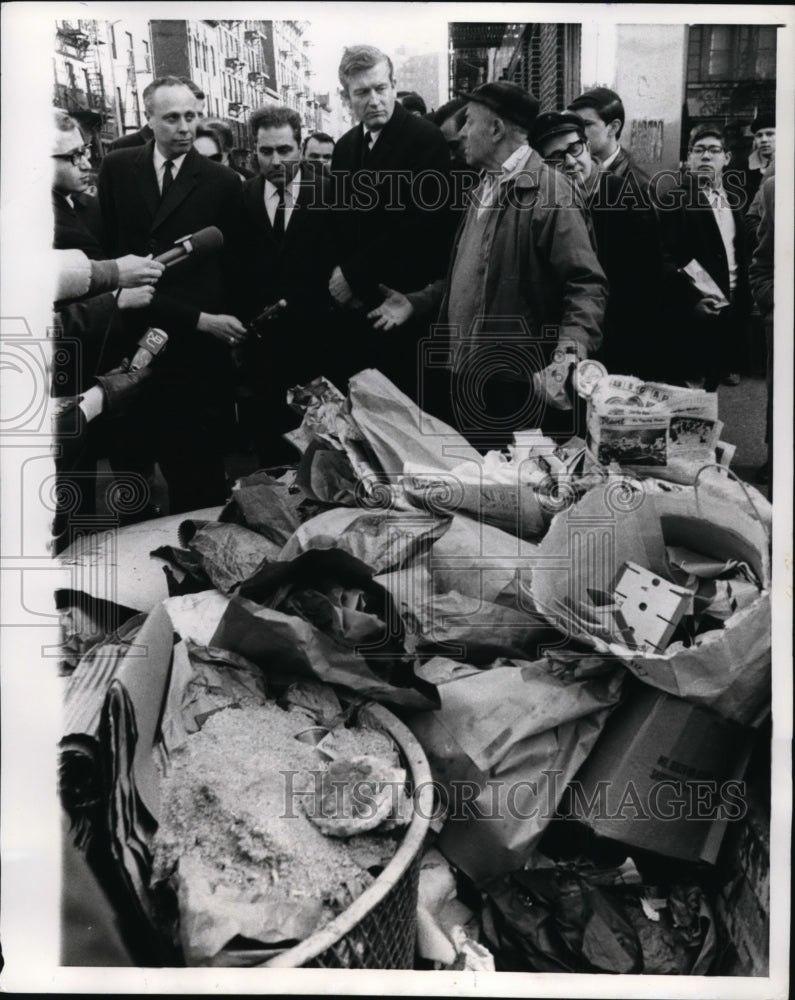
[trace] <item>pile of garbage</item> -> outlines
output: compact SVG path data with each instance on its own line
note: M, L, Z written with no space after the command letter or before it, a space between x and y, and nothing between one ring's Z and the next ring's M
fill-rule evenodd
M275 477L262 471L240 479L217 520L184 520L175 544L151 552L165 564L171 597L85 653L69 679L70 726L61 750L86 754L81 780L97 794L90 758L105 761L108 824L117 831L116 850L142 911L149 906L160 789L156 765L128 747L133 779L119 770L120 748L130 741L153 748L163 776L173 764L173 740L184 741L184 709L160 714L137 700L147 685L146 669L114 676L132 642L157 643L176 633L170 677L195 699L189 728L195 733L220 709L210 672L232 683L238 702L263 688L277 699L297 684L334 692L346 702L381 701L407 724L427 755L433 777L435 811L419 884L418 965L427 968L704 974L714 968L718 947L707 887L728 824L742 815L742 779L757 729L770 710L770 506L759 493L731 478L711 394L604 376L589 387L588 438L555 443L536 430L519 432L507 453L480 454L450 427L422 411L379 373L370 369L352 378L347 399L323 378L290 394L302 421L290 438L300 452L297 468ZM560 824L579 831L574 848L563 852ZM74 808L76 793L65 766L62 786ZM98 660L105 664L102 683L92 684ZM162 677L155 684L169 705L169 686ZM76 711L90 693L94 710ZM608 846L609 864L593 861Z

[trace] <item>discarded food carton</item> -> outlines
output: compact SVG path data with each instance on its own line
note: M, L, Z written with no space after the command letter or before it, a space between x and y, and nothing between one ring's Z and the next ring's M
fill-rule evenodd
M728 823L743 818L746 807L743 777L751 752L751 731L712 712L675 697L641 687L609 719L604 731L567 791L566 813L600 835L630 846L684 860L714 864Z
M659 652L664 651L690 603L692 598L691 590L675 585L635 563L625 562L619 572L613 590L619 607L616 613L623 627L631 633L634 642L638 647Z

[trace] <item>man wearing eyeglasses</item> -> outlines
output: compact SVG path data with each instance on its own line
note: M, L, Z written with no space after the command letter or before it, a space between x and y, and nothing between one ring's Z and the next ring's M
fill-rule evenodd
M688 151L687 168L682 185L669 191L661 200L659 215L663 244L669 312L668 319L675 368L670 377L691 386L715 391L720 383L737 384L739 378L733 374L741 370L743 333L748 319L750 303L742 212L742 192L724 185L724 173L731 159L722 130L716 126L706 125L693 130Z
M593 158L585 120L573 111L550 111L538 116L531 137L531 142L548 164L565 173L583 191L594 228L597 254L608 280L610 291L604 326L604 343L599 357L611 373L634 375L646 379L660 378L661 348L659 318L662 302L662 258L657 217L648 198L639 188L629 189L618 175L602 170Z

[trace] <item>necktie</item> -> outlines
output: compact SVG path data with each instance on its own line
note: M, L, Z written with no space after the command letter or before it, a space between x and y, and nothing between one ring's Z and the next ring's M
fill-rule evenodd
M281 240L285 233L285 188L279 189L279 199L274 218L273 230L277 240Z
M364 141L362 147L362 162L366 161L368 155L372 148L373 142L373 137L371 132L364 130Z
M162 188L161 198L165 199L167 193L173 182L173 161L167 159L164 164L164 168Z

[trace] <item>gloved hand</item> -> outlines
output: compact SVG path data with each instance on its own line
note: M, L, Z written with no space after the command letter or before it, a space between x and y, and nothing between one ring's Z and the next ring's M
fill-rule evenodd
M133 371L129 371L129 360L125 358L120 366L113 369L104 375L95 377L97 382L103 390L105 397L103 412L112 417L121 415L129 404L140 392L144 383L152 376L152 370L149 366Z

